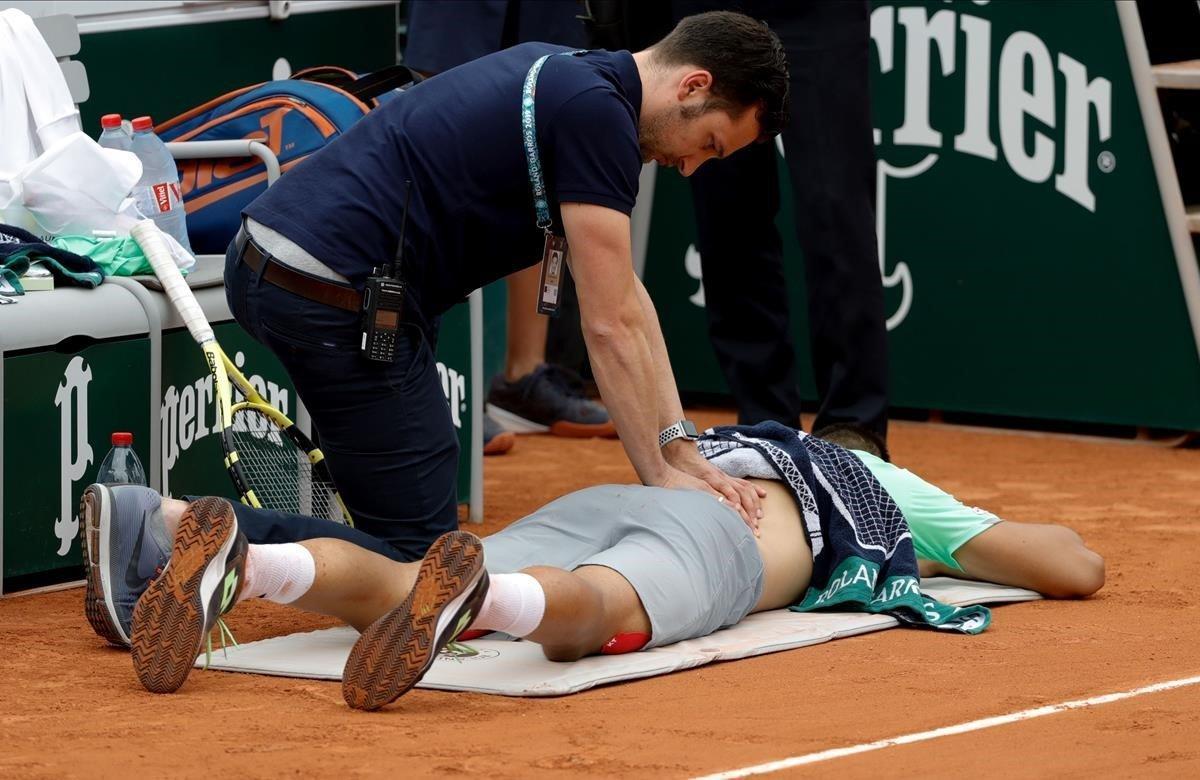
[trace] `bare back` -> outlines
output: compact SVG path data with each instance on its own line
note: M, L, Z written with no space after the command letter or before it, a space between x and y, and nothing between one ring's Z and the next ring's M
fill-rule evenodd
M812 573L812 556L806 532L794 497L787 486L777 481L754 479L750 481L766 490L767 494L763 501L764 516L760 522L760 536L756 539L764 566L764 585L762 595L752 611L756 612L781 608L797 603L809 585Z

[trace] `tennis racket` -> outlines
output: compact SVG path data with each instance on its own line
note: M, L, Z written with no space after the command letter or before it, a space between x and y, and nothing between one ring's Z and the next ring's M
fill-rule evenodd
M226 469L242 502L250 506L328 519L353 525L330 476L322 453L286 415L265 400L224 352L192 291L183 278L157 226L151 220L142 220L130 232L143 250L168 296L195 340L204 352L213 380L213 396ZM235 402L235 388L242 399Z

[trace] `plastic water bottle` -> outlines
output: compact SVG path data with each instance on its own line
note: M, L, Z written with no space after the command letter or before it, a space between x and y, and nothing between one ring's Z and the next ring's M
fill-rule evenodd
M180 189L178 173L173 158L160 138L154 133L151 118L144 116L133 119L133 133L130 150L141 160L143 172L134 189L134 198L141 213L154 221L161 230L175 238L187 251L192 252L187 236L185 212Z
M111 438L112 448L102 461L95 482L113 484L134 484L146 486L147 480L142 464L132 447L133 437L130 432L113 432Z
M102 132L98 140L99 146L125 151L130 151L132 139L126 131L120 114L107 114L101 117Z

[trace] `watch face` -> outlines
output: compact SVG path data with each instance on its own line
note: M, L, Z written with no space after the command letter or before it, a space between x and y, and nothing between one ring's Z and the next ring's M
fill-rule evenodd
M690 439L698 438L698 433L694 422L687 420L681 420L681 426L685 436Z

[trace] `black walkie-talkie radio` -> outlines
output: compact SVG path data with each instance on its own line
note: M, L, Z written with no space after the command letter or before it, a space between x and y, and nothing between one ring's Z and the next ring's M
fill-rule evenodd
M369 360L388 363L394 362L404 301L405 283L401 276L403 267L404 240L411 189L411 181L405 181L406 191L397 256L394 263L390 261L381 268L375 268L372 275L366 279L363 291L362 306L362 328L360 353Z

